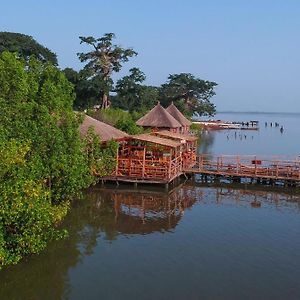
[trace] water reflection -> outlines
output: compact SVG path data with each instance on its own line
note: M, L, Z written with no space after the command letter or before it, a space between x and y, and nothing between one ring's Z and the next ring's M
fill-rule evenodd
M204 153L206 154L211 153L213 148L216 134L220 133L217 131L206 130L202 130L200 134L200 140L198 149L198 153Z
M101 225L103 225L102 229L105 233L107 239L112 240L119 234L147 234L155 232L162 232L169 231L175 228L182 216L185 209L190 207L196 202L196 198L190 196L189 190L181 188L175 189L169 193L148 190L111 189L102 189L92 190L88 196L90 199L94 198L96 209L105 210L106 223ZM103 214L99 211L102 216Z
M185 223L186 236L208 225L204 217L200 218L195 211L201 214L201 205L219 210L228 205L235 207L250 208L253 212L265 209L268 214L270 208L282 213L300 211L300 201L299 196L267 191L252 191L227 187L204 187L191 182L175 189L169 193L163 192L156 189L146 190L123 188L115 189L94 187L87 192L84 199L75 202L70 214L63 225L69 230L69 237L65 240L53 242L43 253L28 258L18 265L7 269L0 272L0 299L59 299L72 297L72 292L76 287L89 273L89 268L82 274L78 275L75 270L81 270L90 260L99 263L99 257L108 264L110 270L108 275L119 273L119 267L114 264L113 260L117 259L120 264L123 260L121 247L132 248L137 238L151 239L159 237L164 244L166 236L169 232L173 232L174 245L165 249L170 253L170 257L178 261L182 260L182 252L172 252L175 244L182 245L184 236L178 234L177 227ZM198 254L193 252L195 248L205 250L210 237L215 241L219 240L213 236L219 232L208 228L199 235L194 236L193 244L189 238L185 242L185 251L190 254L186 259L195 261L192 256ZM159 257L159 249L153 243L145 243L144 247L140 245L142 254L148 255L157 251ZM95 268L93 277L105 278L104 270ZM91 287L90 295L97 296L101 287L95 286ZM107 245L111 245L114 255L110 256L104 251ZM167 268L174 268L174 261L169 262L165 257L161 264L169 264ZM136 265L142 265L143 256L136 258ZM227 230L234 232L240 227L233 226ZM253 202L261 204L258 209L253 207ZM145 275L151 266L151 260L149 266L145 265ZM79 276L76 281L73 277L74 272ZM209 252L205 253L209 262ZM196 289L197 285L189 287Z
M197 197L198 204L209 204L239 206L257 208L263 208L274 209L285 212L286 211L300 212L300 195L295 193L293 190L281 191L276 191L262 187L258 187L260 190L247 189L248 186L240 187L244 185L229 185L227 184L218 186L218 184L214 184L213 186L208 188L205 184L192 185L188 184L183 188L193 189Z

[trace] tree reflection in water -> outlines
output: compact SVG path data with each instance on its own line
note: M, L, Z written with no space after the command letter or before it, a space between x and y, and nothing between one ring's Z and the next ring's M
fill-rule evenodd
M69 232L69 237L64 240L52 242L43 253L27 258L21 263L0 272L0 299L56 299L67 298L72 288L70 281L70 275L77 266L85 263L85 258L101 250L105 241L112 243L120 236L146 235L156 233L167 233L174 230L182 219L183 213L194 205L210 205L219 206L226 205L243 206L254 210L253 201L260 202L259 209L270 208L278 210L287 210L300 211L300 203L299 196L267 191L251 191L244 189L237 189L229 187L214 187L200 186L188 181L188 183L175 189L169 193L160 192L155 189L145 190L120 188L116 189L93 187L85 193L84 199L74 201L72 210L63 225Z
M171 230L178 224L185 209L192 206L196 200L190 198L188 193L179 188L169 194L155 191L134 191L91 188L85 194L83 199L74 202L71 212L64 222L63 227L68 229L69 237L64 240L52 242L46 250L40 254L29 257L19 264L8 268L0 272L0 299L56 299L67 298L71 290L68 273L83 261L84 257L91 255L96 248L98 243L101 248L101 237L112 242L121 234L148 234L156 231L161 232Z

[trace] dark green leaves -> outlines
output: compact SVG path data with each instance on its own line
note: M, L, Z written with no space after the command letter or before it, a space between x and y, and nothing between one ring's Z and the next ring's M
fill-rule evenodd
M44 63L49 62L54 65L58 65L56 53L55 54L47 48L41 45L30 36L23 34L19 33L7 32L0 32L0 52L7 51L17 53L19 57L24 58L27 62L32 55L39 61Z

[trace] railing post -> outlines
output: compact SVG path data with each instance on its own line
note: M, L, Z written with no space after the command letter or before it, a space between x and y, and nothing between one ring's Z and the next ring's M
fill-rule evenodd
M146 149L144 146L143 153L143 157L142 172L142 177L144 180L145 172L145 163L146 153Z

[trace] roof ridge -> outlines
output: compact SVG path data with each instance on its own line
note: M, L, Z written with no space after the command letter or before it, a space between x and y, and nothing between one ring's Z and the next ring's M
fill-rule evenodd
M175 105L172 100L172 102L166 109L166 111L172 115L180 124L185 126L189 126L193 123L187 119L180 111Z
M162 107L160 103L159 103L154 107L145 115L139 119L136 123L137 125L147 127L159 127L174 128L178 128L182 126L178 120L171 115L166 109Z

